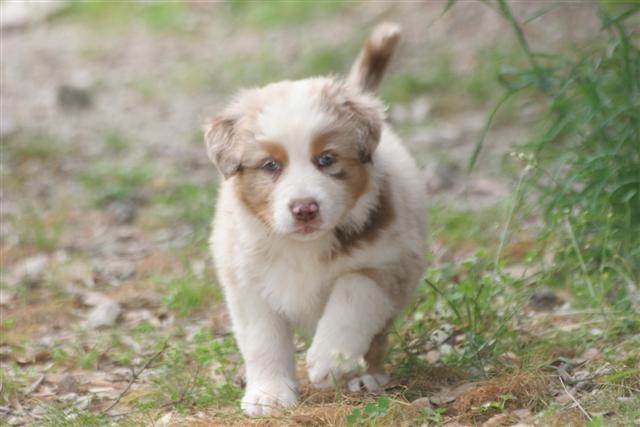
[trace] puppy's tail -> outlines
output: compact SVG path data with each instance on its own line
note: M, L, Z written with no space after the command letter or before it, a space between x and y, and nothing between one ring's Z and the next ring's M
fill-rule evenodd
M399 25L391 22L384 22L377 25L371 33L364 47L357 58L351 69L346 82L364 91L374 91L378 86L383 76L387 66L400 39L401 30Z

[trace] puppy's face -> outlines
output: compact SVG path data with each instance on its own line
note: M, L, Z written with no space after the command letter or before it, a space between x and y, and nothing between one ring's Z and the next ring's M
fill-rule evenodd
M381 104L373 97L360 93L345 84L328 79L310 79L294 82L282 82L242 93L223 115L215 119L206 132L205 138L209 155L226 179L230 180L239 199L247 209L273 232L300 240L311 240L335 228L348 214L368 188L370 158L379 141L383 115Z

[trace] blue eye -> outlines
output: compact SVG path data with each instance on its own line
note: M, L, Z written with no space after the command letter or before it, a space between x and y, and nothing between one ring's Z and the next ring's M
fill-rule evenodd
M263 169L269 172L277 172L281 170L281 164L276 161L272 159L268 159L262 166L262 170Z
M335 155L331 153L323 153L318 157L317 162L318 166L323 168L326 167L333 165L335 163L336 159Z

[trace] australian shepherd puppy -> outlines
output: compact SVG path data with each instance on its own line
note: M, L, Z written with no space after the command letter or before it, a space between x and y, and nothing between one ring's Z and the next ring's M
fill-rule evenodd
M204 135L208 154L224 178L219 193L210 243L219 281L223 288L233 330L246 367L246 390L240 406L250 416L268 415L276 407L291 407L297 404L297 385L293 338L294 329L313 338L305 360L310 384L323 389L343 379L350 390L376 391L389 380L382 364L388 327L410 298L424 271L426 213L421 175L405 147L386 124L383 103L373 95L399 39L399 27L385 22L375 28L347 78L319 77L295 81L283 81L240 92L225 110L208 124Z

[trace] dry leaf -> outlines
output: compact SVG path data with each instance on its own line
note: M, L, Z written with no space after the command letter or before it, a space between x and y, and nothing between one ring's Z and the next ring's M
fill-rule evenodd
M416 409L421 409L427 407L431 407L431 405L430 398L426 397L422 397L417 399L412 402L411 401L411 406Z
M431 403L440 406L448 404L453 402L459 397L476 387L476 384L472 383L465 383L454 388L446 387L437 393L431 396L430 399Z

